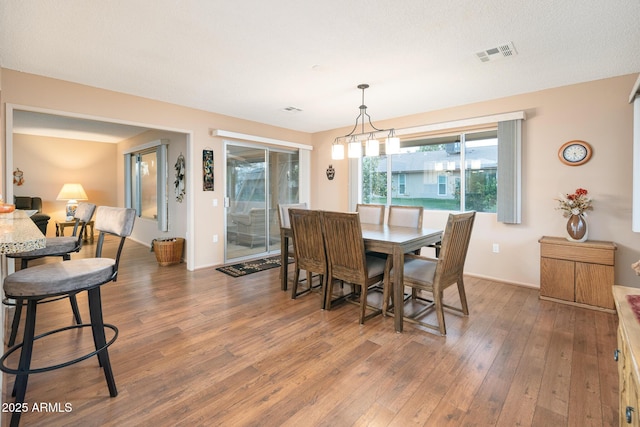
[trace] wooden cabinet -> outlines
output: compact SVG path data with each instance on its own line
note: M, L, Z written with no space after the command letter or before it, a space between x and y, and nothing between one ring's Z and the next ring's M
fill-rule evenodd
M613 294L616 308L618 313L619 323L617 337L618 347L614 353L618 365L619 381L619 425L640 426L640 401L638 392L640 380L638 365L640 354L640 323L636 318L627 299L627 295L640 295L640 289L617 286L613 286Z
M564 238L544 236L539 240L540 246L540 298L545 299L613 312L614 306L612 290L615 280L615 243L602 241L570 242Z

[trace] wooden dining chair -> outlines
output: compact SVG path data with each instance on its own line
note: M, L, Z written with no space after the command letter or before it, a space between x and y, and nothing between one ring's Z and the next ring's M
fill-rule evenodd
M290 209L289 213L294 242L295 258L295 268L294 279L291 291L291 298L295 299L299 296L315 289L325 289L324 283L327 277L327 261L322 230L320 211L315 210L297 209ZM298 290L300 271L305 269L307 287L299 292ZM320 282L315 288L312 284L312 273L319 274ZM324 308L324 300L323 298L322 305Z
M321 214L322 222L322 230L324 235L328 264L328 275L324 292L325 302L325 309L330 309L333 295L333 280L341 280L352 285L360 287L360 308L359 319L360 325L367 319L381 313L381 309L367 305L367 292L369 287L383 280L384 274L385 260L378 257L366 255L360 221L358 213L328 212L324 210ZM367 308L372 309L373 312L365 316Z
M361 223L373 224L377 224L381 225L384 224L385 214L385 210L386 206L381 204L356 204L356 212L359 214Z
M387 223L390 226L399 226L417 228L422 228L424 207L418 206L390 205ZM388 255L386 258L385 274L389 275L392 267L392 256ZM386 297L383 301L383 314L386 314L388 306L388 300ZM418 255L420 254L420 249L417 249L414 253ZM414 297L417 296L417 290L412 292Z
M421 206L411 206L391 205L389 208L389 212L387 224L391 226L401 226L417 228L421 228L422 224L424 208Z
M387 222L388 226L400 226L416 228L422 228L423 224L423 216L424 208L420 206L391 205L389 208L389 214ZM420 255L420 248L414 252Z
M389 207L389 212L388 225L395 225L413 227L419 228L423 226L423 216L424 208L420 206L407 206L393 205ZM441 241L427 246L435 249L435 255L438 257L441 245ZM420 255L420 250L416 250L416 254Z
M290 229L291 227L289 212L290 209L307 209L307 203L299 203L295 204L278 204L278 220L280 228ZM289 258L295 260L295 256L294 239L290 237L288 244L288 248L287 252ZM288 262L287 265L283 267L288 269ZM286 287L282 290L287 290ZM285 244L282 241L281 244Z
M463 279L463 271L474 221L475 217L475 211L449 215L442 241L440 257L436 259L412 254L405 254L404 271L404 282L400 284L393 283L393 273L389 274L386 279L390 281L391 286L385 286L385 290L392 292L393 286L408 286L414 289L430 292L432 296L432 300L418 296L411 301L419 301L425 305L421 310L411 315L406 315L404 319L439 331L441 335L446 335L446 329L444 315L444 308L467 315L469 314ZM460 308L443 303L443 291L448 287L457 284L461 304ZM437 326L420 320L426 312L434 308L437 316ZM388 300L389 295L385 295L385 301Z
M291 209L308 209L307 203L299 203L295 204L278 204L278 216L279 224L280 228L289 228L291 227L289 211Z

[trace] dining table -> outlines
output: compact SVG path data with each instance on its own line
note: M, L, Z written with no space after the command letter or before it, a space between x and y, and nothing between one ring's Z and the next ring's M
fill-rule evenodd
M404 266L404 254L413 252L423 247L440 242L442 238L443 230L439 229L407 227L372 224L361 224L365 250L373 252L382 253L392 256L393 267L394 299L395 303L393 308L395 332L403 332L403 326L404 305L398 302L404 301L404 288L403 284Z
M393 283L398 284L403 284L404 264L404 254L412 252L426 246L441 242L443 230L439 229L392 226L384 224L370 224L362 223L361 226L365 250L386 254L392 257L393 263ZM280 232L281 236L281 289L286 292L288 284L288 272L289 240L292 236L291 229L282 227ZM404 308L403 304L395 304L393 310L395 332L403 332L403 315ZM404 285L394 286L394 301L404 301Z

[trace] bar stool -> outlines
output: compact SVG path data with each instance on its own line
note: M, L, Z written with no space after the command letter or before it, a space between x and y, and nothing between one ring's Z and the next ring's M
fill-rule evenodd
M46 245L44 248L21 253L8 254L7 257L21 260L21 269L27 269L29 261L46 257L59 256L64 260L70 260L70 253L79 252L82 246L83 233L87 224L93 216L96 208L96 204L86 203L79 203L74 214L75 223L72 236L51 237L46 239ZM8 346L14 346L17 335L17 332L21 316L22 308L24 304L22 300L16 300L15 305L15 310ZM76 323L81 324L82 322L75 294L68 295ZM50 302L58 300L63 297L58 297L41 302Z
M95 226L99 233L95 257L45 264L21 270L7 276L4 282L4 290L7 297L26 301L27 306L26 321L22 343L10 347L0 358L0 368L3 372L16 375L13 393L17 409L24 402L29 374L51 371L71 365L97 355L99 364L103 369L111 398L117 396L117 390L109 359L107 348L115 341L118 335L118 329L113 325L103 323L100 286L117 279L119 261L126 238L131 234L135 219L135 209L130 209L101 206L97 208ZM95 347L95 351L72 360L54 365L35 369L30 368L33 346L35 340L60 332L84 327L91 327ZM36 311L39 301L54 297L62 297L78 293L87 290L91 322L87 324L77 324L53 330L35 336ZM115 258L102 258L102 251L104 240L106 234L114 235L120 238ZM17 369L7 367L5 363L7 358L17 350L21 350ZM18 426L21 412L12 412L11 426ZM115 334L110 341L106 341L105 328L111 329Z

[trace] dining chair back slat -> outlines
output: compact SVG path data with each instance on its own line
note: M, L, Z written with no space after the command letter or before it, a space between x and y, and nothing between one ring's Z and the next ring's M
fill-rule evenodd
M325 284L323 279L327 277L327 261L321 222L321 216L319 211L303 209L292 209L288 210L294 242L295 260L295 271L294 280L291 297L294 299L301 294L312 290L312 273L320 274L321 285ZM301 269L307 272L307 287L303 292L298 292L299 276Z
M381 204L357 204L356 211L359 215L360 223L373 224L384 224L385 212L386 206Z

